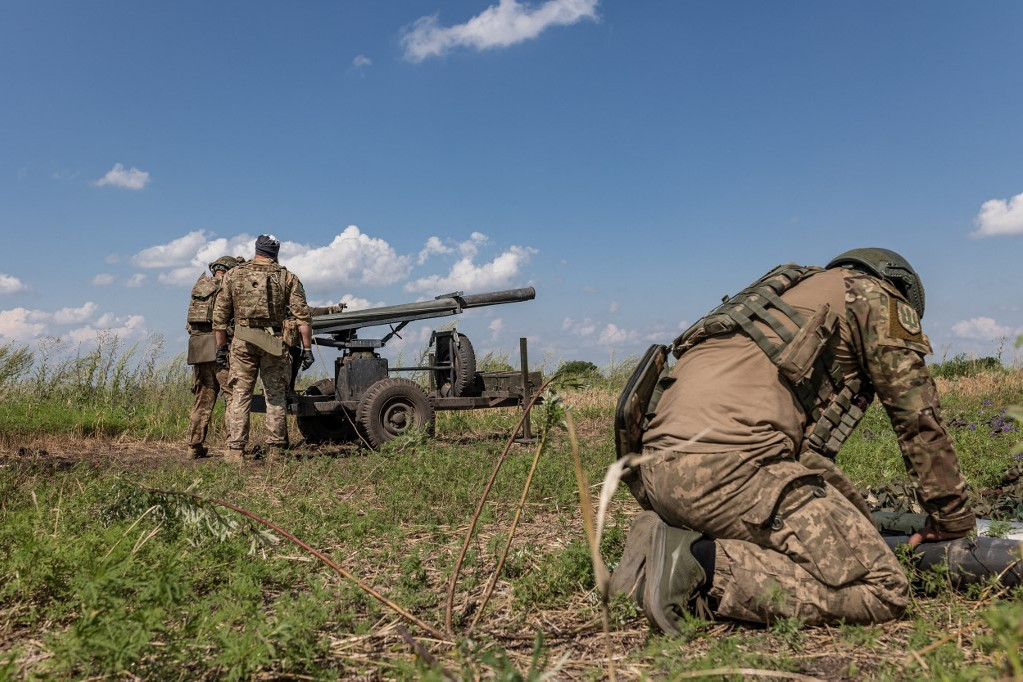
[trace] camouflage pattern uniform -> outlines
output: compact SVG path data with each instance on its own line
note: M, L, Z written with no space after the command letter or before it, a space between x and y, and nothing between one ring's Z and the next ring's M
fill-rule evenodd
M653 453L654 460L641 466L641 476L651 506L669 525L697 529L716 542L715 564L709 596L716 601L719 616L764 623L779 617L796 617L808 624L826 622L872 623L899 617L908 602L908 582L898 562L868 518L865 504L839 469L808 448L807 438L813 426L788 382L779 377L779 369L748 335L739 331L703 340L682 355L672 373L677 380L665 390L645 437L645 453ZM895 287L877 278L837 267L808 276L780 297L808 318L827 305L838 314L837 329L826 342L842 377L869 381L889 415L921 503L938 531L963 531L975 524L951 440L941 421L937 392L923 359L932 350L915 313ZM777 335L757 321L759 330L777 342ZM834 397L823 390L817 399L821 405Z
M239 337L238 326L267 331L269 336L281 340L284 319L288 311L302 323L309 324L310 320L304 289L298 277L271 259L258 256L226 273L214 311L213 330L224 330L231 318L235 318L236 332L230 346L230 375L228 386L232 396L231 408L228 413L229 450L242 452L248 441L252 397L257 375L261 378L266 405L266 445L273 448L286 448L288 444L286 398L291 370L290 356L281 341L281 354L275 354ZM260 317L253 317L251 311L260 311Z
M189 415L188 446L197 457L205 454L204 444L207 435L212 412L218 395L222 388L226 389L228 381L228 370L218 366L215 361L197 363L193 365L193 379L191 390L195 397L194 403ZM186 321L186 329L190 336L213 335L212 322ZM193 292L200 284L214 287L213 304L223 283L220 279L203 274L193 287ZM231 393L225 389L224 394L225 405L229 408L231 403Z

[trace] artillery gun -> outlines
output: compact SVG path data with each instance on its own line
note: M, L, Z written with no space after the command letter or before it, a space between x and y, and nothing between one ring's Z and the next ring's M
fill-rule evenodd
M315 344L342 351L334 362L334 377L314 383L301 394L290 393L287 410L296 415L299 430L308 443L365 441L375 448L416 427L433 433L436 411L526 406L540 383L539 372L528 373L525 338L520 340L521 372L477 372L475 352L469 338L455 330L436 331L431 334L427 364L394 368L378 351L413 321L457 315L471 308L534 300L536 291L531 287L471 295L453 292L428 301L314 316L311 321ZM407 371L426 375L428 388L410 379L391 376ZM389 330L376 338L360 338L362 329L386 326Z

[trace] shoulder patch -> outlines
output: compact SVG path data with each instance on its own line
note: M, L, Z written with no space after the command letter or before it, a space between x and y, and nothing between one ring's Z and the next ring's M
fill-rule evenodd
M889 318L888 331L891 336L909 341L923 341L922 328L919 318L915 310L906 303L893 296L889 296Z

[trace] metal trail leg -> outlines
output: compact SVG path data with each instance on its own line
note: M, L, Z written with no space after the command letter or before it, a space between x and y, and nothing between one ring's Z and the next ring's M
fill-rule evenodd
M527 340L525 337L520 337L520 355L521 367L522 397L522 404L526 412L520 437L515 440L519 443L531 443L535 441L531 432L531 420L528 407L532 397L532 393L530 389L528 373Z

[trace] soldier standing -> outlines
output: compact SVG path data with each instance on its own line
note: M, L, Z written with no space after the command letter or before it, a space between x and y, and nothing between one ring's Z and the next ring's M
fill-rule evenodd
M245 259L224 256L209 264L210 276L203 273L193 286L186 323L186 328L190 336L188 346L187 363L193 366L193 381L191 391L196 396L189 417L188 445L193 458L207 457L208 451L204 444L208 431L212 411L219 393L224 388L225 405L231 404L231 394L227 390L228 370L216 364L216 343L212 324L214 307L224 274Z
M292 362L282 339L283 324L288 311L298 320L302 348L302 368L307 369L313 362L310 320L304 289L298 277L276 262L281 242L271 235L260 235L255 241L255 257L227 274L214 309L213 324L217 345L217 361L223 366L230 364L231 372L228 384L232 399L228 415L229 437L227 459L242 462L248 440L252 396L257 376L261 377L266 405L266 444L270 455L282 453L289 445L286 415L286 398ZM235 322L234 337L228 349L227 324L233 318Z
M634 493L645 509L631 528L623 557L612 579L612 590L634 596L654 626L673 634L681 612L704 606L727 618L759 622L790 616L808 624L827 622L874 623L900 617L908 601L908 582L896 558L872 524L865 501L831 461L876 394L889 415L919 501L929 516L928 525L910 539L910 545L962 537L976 526L955 451L941 418L937 391L923 359L932 349L919 324L924 311L924 291L916 272L900 254L871 247L842 253L824 268L781 265L689 327L673 344L677 363L644 437L644 452L653 458L641 465Z

